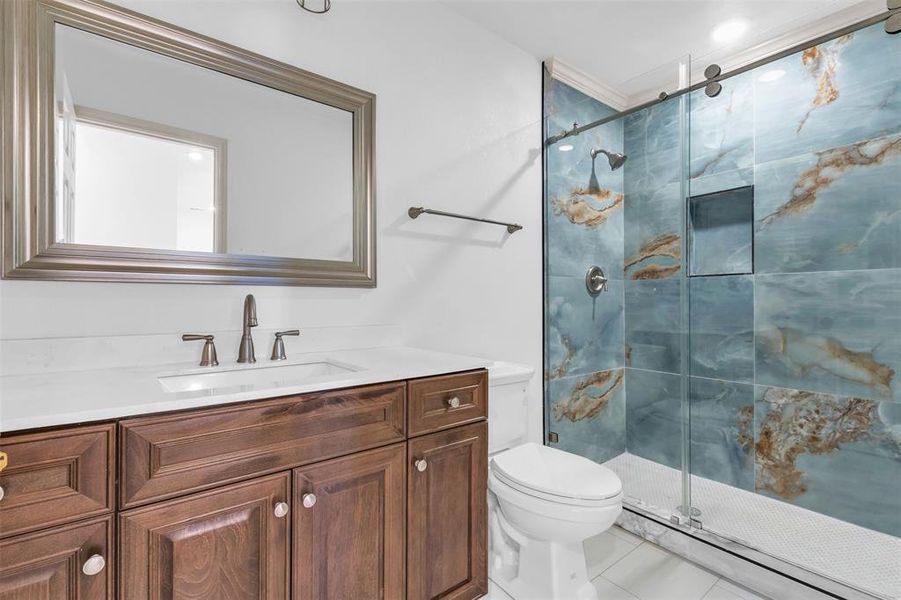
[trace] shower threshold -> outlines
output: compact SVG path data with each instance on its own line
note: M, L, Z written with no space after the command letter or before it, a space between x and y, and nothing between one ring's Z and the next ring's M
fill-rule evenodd
M867 599L871 598L892 599L901 598L901 539L871 530L751 492L695 476L691 478L692 506L701 509L703 530L670 524L670 516L681 501L681 471L625 452L604 464L616 472L623 482L626 506L633 512L623 514L627 530L630 516L642 515L680 536L685 533L706 545L712 545L730 554L755 563L790 578L831 593L840 598ZM729 572L723 574L743 584Z

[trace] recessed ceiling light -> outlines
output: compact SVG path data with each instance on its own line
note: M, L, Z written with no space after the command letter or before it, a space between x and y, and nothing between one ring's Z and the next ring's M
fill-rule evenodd
M734 19L722 23L714 28L711 34L711 38L718 43L726 43L734 41L741 37L747 30L749 26L746 21L739 19Z
M187 157L192 161L197 162L203 160L203 153L199 150L191 150L187 152Z
M783 77L787 73L781 69L773 69L762 74L758 79L759 81L764 82L772 82L777 80Z
M570 144L565 144L558 147L558 150L562 152L568 152L573 150L574 146Z

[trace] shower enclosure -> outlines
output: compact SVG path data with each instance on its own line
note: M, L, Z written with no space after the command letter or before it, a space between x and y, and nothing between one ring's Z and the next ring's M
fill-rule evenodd
M546 443L609 465L623 480L627 508L739 553L746 549L810 575L809 582L835 581L846 596L901 598L901 285L901 36L886 34L883 15L723 77L686 57L666 66L674 83L667 96L620 112L545 74L545 428Z

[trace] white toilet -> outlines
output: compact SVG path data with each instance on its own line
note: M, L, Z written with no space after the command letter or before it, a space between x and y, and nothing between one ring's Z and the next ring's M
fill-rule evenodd
M526 391L532 369L499 363L489 373L490 398L489 433L489 579L516 600L595 600L599 597L588 577L582 542L611 527L622 510L622 484L613 471L586 458L535 443L523 443L527 432Z

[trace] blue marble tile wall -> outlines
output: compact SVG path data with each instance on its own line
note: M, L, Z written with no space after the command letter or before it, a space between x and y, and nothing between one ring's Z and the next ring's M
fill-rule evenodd
M724 81L724 91L713 100L698 92L690 95L690 195L696 196L753 185L753 275L723 275L688 279L692 473L896 536L901 536L901 153L901 36L888 36L876 24ZM628 452L680 469L681 439L679 404L681 248L677 103L667 102L623 118L625 147L624 298L626 365L626 445Z
M548 147L545 157L545 389L547 430L559 434L557 447L603 462L625 451L625 397L623 303L623 170L612 171L603 154L592 160L590 150L600 148L613 152L623 151L623 123L614 121ZM548 137L571 128L574 123L585 124L616 113L612 108L562 83L545 77L545 130ZM609 278L608 291L595 297L588 294L584 275L593 264L602 267Z

